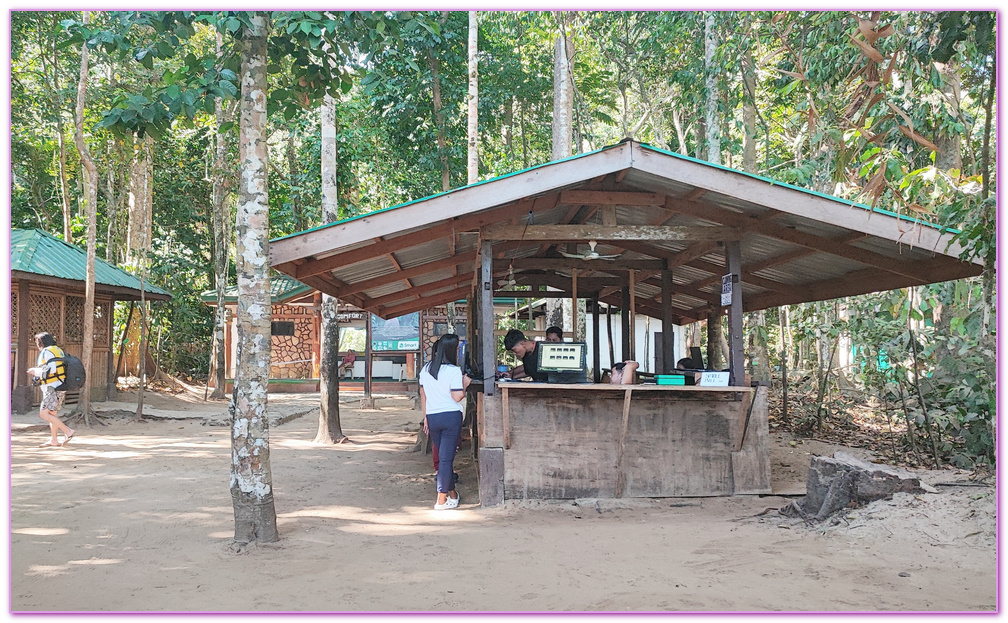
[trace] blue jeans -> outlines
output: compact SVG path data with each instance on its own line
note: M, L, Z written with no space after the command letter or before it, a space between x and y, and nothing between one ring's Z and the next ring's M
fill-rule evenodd
M456 448L461 431L463 417L461 411L451 411L426 415L429 435L433 443L439 448L439 463L437 471L437 491L442 494L454 490L454 476L453 461L455 456Z

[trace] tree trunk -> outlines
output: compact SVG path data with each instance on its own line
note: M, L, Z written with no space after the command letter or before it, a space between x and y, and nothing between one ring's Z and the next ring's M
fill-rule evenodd
M82 360L85 366L88 378L95 378L95 371L91 366L94 341L95 269L97 214L97 191L98 173L83 135L83 119L87 90L89 62L88 50L86 42L82 44L75 119L75 142L84 170L84 185L86 190L87 238L85 300L83 312L83 329ZM85 383L80 391L78 407L83 414L85 425L90 426L90 397L91 381ZM88 12L84 10L82 23L87 24Z
M213 336L212 350L214 357L214 390L210 397L221 399L225 397L226 373L225 331L226 326L225 290L227 285L229 261L229 237L228 224L230 211L228 201L231 186L230 171L227 162L229 147L228 133L217 132L212 194L214 250L214 267L216 298L215 320ZM215 103L215 119L218 127L230 120L230 115L219 98ZM219 56L223 43L223 36L217 33L217 50Z
M707 147L707 160L715 164L721 164L721 155L718 107L719 94L718 85L719 68L715 66L716 36L716 12L706 12L705 17L705 55L704 59L706 91L705 108L706 141Z
M339 409L339 334L337 320L337 299L323 293L321 314L320 391L320 410L318 427L314 442L328 444L341 443L349 440L342 432ZM321 181L322 221L326 223L338 220L338 199L337 168L338 148L336 138L336 100L327 94L324 99L321 118L321 133L322 137L321 152Z
M132 146L133 153L130 164L130 189L128 199L129 208L126 246L128 262L133 263L138 262L145 237L144 228L144 223L146 216L146 193L147 187L146 174L147 170L146 153L142 142L134 140Z
M50 94L56 118L58 151L59 151L58 170L60 198L63 220L63 237L66 242L72 244L71 215L66 169L66 152L65 131L63 121L63 99L60 92L59 81L59 63L58 49L59 37L53 37L51 62L52 72L52 86ZM48 57L44 51L40 55L43 67L43 73L47 74ZM58 27L57 17L53 15L52 20L54 28Z
M467 184L473 184L479 180L478 125L478 65L477 61L478 49L478 16L477 11L469 11L468 64L468 80L469 84L468 97L468 132L467 167Z
M710 370L722 370L725 366L727 349L722 327L723 323L722 315L719 310L708 315L707 324L707 368Z
M427 49L428 64L432 75L432 88L433 108L437 133L438 154L442 165L442 190L447 191L451 189L449 164L447 150L447 142L441 96L439 68L440 62L433 49ZM446 20L446 12L442 11L441 23L444 24Z
M571 12L557 11L558 33L555 42L554 73L554 92L552 134L552 161L560 160L572 156L573 126L573 71L570 63L574 53L574 44L568 33Z
M935 136L935 143L938 148L935 154L935 167L944 173L954 169L961 171L963 166L961 140L961 134L954 131L942 131ZM942 79L943 86L940 93L948 104L952 116L958 120L962 120L960 109L960 101L961 71L960 66L955 60L951 60L947 63L934 63Z
M271 343L271 303L269 287L269 232L267 174L268 167L267 120L267 49L268 27L266 15L257 11L242 32L241 63L241 91L239 133L239 160L241 167L236 225L236 260L238 289L236 370L231 404L232 422L231 430L232 462L230 487L235 517L235 542L241 544L257 541L272 542L279 539L272 486L269 444L268 391Z

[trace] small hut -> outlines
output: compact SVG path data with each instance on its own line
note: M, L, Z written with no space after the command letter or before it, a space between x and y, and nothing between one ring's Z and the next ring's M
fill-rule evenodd
M342 336L347 332L360 332L359 340L341 339L340 356L344 357L352 347L358 357L352 369L346 371L341 382L342 389L363 391L367 377L374 381L376 389L389 392L414 390L418 370L417 361L425 361L429 356L431 343L448 330L446 305L418 312L409 322L415 322L416 333L406 326L401 327L406 339L390 340L393 327L373 327L369 313L356 306L340 301L338 305L337 322ZM285 275L272 275L270 279L271 307L271 337L270 392L318 392L321 343L321 294L314 288ZM225 288L225 374L228 392L234 375L237 335L234 321L237 305L237 285ZM456 329L464 340L466 308L464 303L457 305ZM201 293L201 299L206 305L217 306L216 290L209 290ZM215 380L211 362L210 384ZM370 360L370 374L366 371Z
M38 332L47 331L53 335L58 345L70 354L81 357L83 340L86 264L86 251L38 229L25 230L15 229L11 233L11 321L12 409L19 412L27 411L42 399L39 390L28 383L26 370L33 365L38 354L33 337ZM95 295L94 344L90 364L86 363L92 400L106 400L115 396L112 319L116 302L141 300L141 281L137 278L97 258L95 262ZM145 299L150 300L167 300L172 298L171 293L150 284L144 284ZM68 403L76 399L76 393L68 395Z

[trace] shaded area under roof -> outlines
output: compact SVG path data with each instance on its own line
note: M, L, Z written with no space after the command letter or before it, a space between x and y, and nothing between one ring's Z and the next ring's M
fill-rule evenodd
M474 283L481 239L493 240L493 276L498 296L511 291L518 296L543 296L542 287L570 293L576 272L578 297L598 296L605 303L623 307L623 292L633 271L635 305L638 311L658 318L667 304L676 323L693 322L720 308L721 277L728 272L724 241L739 240L742 258L741 283L745 311L860 294L978 275L982 265L957 259L961 249L943 229L899 215L629 141L271 241L271 266L307 285L388 318L467 297ZM661 271L672 270L671 296L662 301ZM515 292L512 282L536 291Z
M57 238L39 229L13 229L11 233L11 276L15 279L24 279L63 284L67 282L76 282L83 285L86 279L87 254L85 250ZM140 300L141 283L138 278L100 259L95 257L95 279L97 292L114 294L118 300ZM152 300L165 300L173 298L171 293L149 283L144 283L145 298Z

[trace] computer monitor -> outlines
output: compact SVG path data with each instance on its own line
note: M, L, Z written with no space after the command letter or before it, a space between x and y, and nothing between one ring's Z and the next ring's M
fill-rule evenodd
M587 344L582 342L569 342L559 343L537 342L536 347L538 368L540 372L546 373L548 382L559 383L587 383L587 369L586 362Z

